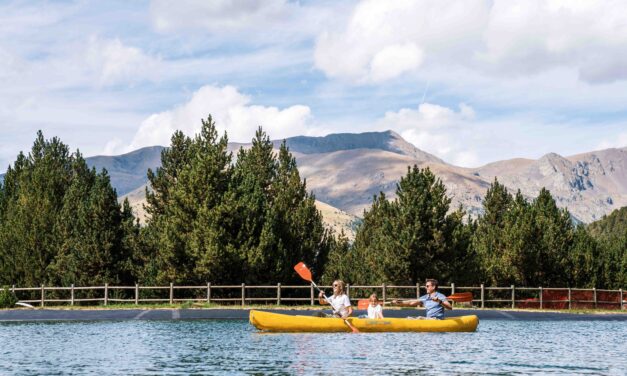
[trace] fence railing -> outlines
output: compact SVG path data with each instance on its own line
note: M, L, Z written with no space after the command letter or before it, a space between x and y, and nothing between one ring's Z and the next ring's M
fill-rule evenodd
M66 303L72 306L82 303L101 303L106 306L112 303L129 303L137 305L141 303L174 303L191 301L198 302L245 305L261 302L268 304L303 304L314 305L318 298L313 286L299 285L283 285L279 283L275 285L213 285L209 283L199 286L175 285L171 283L169 286L111 286L107 284L103 286L86 286L54 287L50 286L30 287L19 287L13 286L9 289L24 303L38 304L41 308L51 303ZM440 287L439 291L452 294L459 292L474 292L471 306L483 308L497 307L553 309L625 309L627 302L623 289L615 290L537 287L517 287L513 285L506 287L468 286L457 286L453 283ZM372 293L378 293L381 300L386 301L394 299L414 299L427 292L425 285L347 285L347 293L352 300L366 298ZM329 290L332 286L318 286ZM184 289L187 294L176 293ZM19 297L28 295L25 300Z

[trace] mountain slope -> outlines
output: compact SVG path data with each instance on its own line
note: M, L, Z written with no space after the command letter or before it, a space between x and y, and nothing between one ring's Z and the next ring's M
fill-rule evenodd
M472 170L477 175L491 182L495 177L512 191L519 189L527 197L535 197L542 187L546 187L554 197L560 207L567 207L575 217L586 223L594 221L609 213L615 209L627 205L627 148L609 149L576 155L565 158L555 153L547 154L537 160L529 160L517 159L494 163Z
M332 134L322 137L317 137L299 136L286 139L286 142L291 151L306 155L311 154L322 154L359 149L370 149L381 150L412 157L418 160L446 164L444 161L431 154L425 152L417 148L403 139L400 135L392 131L385 131L383 132L368 132L357 134L348 133ZM280 146L282 139L273 141L275 148Z
M317 199L351 215L360 217L371 204L373 196L382 191L390 198L394 198L396 184L407 172L407 167L415 164L422 168L428 167L443 181L452 200L451 208L461 205L475 215L482 212L482 200L488 187L495 177L513 193L518 190L529 199L535 198L542 187L549 189L560 207L566 207L579 220L588 223L598 219L615 209L627 205L627 148L601 150L567 157L552 153L546 155L537 160L519 158L491 163L477 168L464 168L451 165L430 154L416 148L391 131L356 134L339 134L322 137L308 137L302 136L286 139L287 144L297 161L302 178L306 179L308 189L314 192ZM122 156L88 158L88 164L108 168L113 185L121 196L146 183L146 168L159 166L161 147L143 148ZM228 148L235 153L241 147L248 148L250 144L231 143ZM277 148L283 140L272 141Z
M147 183L147 177L146 175L148 168L154 169L161 165L160 155L164 147L160 146L153 146L139 149L129 153L117 156L97 156L86 158L86 161L89 167L95 167L99 172L102 168L106 168L110 176L112 186L116 189L119 196L124 195Z

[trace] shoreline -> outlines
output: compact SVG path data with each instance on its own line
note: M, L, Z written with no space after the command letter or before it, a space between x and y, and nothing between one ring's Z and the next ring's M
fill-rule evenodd
M210 308L167 308L163 307L145 308L140 307L123 309L116 308L92 309L64 309L50 308L0 310L0 323L17 322L89 321L161 320L247 320L251 309L263 310L291 315L312 315L322 309L306 309L258 307L226 308L222 307ZM478 309L456 309L447 313L447 317L470 315L477 315L480 320L542 321L627 321L627 312L610 313L606 311L597 313L582 313L547 311L513 310ZM384 311L385 317L394 318L403 318L409 316L424 316L424 309L389 309ZM355 317L366 312L362 310L355 310Z

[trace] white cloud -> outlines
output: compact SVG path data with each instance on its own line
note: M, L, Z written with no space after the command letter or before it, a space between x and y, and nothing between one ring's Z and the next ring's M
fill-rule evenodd
M299 42L312 40L324 25L336 24L337 20L345 17L347 4L333 2L308 2L304 3L285 0L242 0L238 1L224 0L183 0L174 2L166 0L152 0L150 6L150 19L153 27L156 31L166 34L187 35L186 44L196 40L201 43L218 45L227 42L237 41L250 45L262 44L281 45L290 45L292 49Z
M213 32L220 32L247 29L252 26L256 27L270 25L274 22L284 20L288 15L293 5L284 0L245 0L241 1L219 0L206 1L200 0L180 0L176 2L164 0L153 0L151 4L151 16L153 24L157 30L165 32L182 29L203 29Z
M315 63L326 75L358 83L376 82L397 77L401 74L415 72L428 66L462 66L470 69L475 73L504 78L514 76L526 76L563 67L571 69L579 79L589 83L604 83L627 79L627 24L623 21L627 10L627 3L618 1L508 0L474 0L452 1L426 0L386 2L375 0L363 0L354 9L347 23L320 33L316 44Z
M169 145L171 136L177 129L190 136L198 133L201 127L201 120L211 114L220 133L227 132L230 141L243 142L249 142L253 137L257 129L260 125L272 139L278 139L315 132L309 107L301 105L295 105L284 109L250 104L252 98L241 93L234 86L220 86L205 85L194 93L189 101L171 110L151 115L143 121L131 144L127 150L133 150L143 146L158 145Z
M422 63L423 57L423 52L413 44L409 44L388 46L376 53L372 60L370 68L372 80L376 82L384 81L398 76L406 72L416 68Z
M463 166L473 166L479 162L479 158L472 150L472 146L465 143L468 139L463 136L470 133L471 122L474 117L474 110L466 104L461 104L459 111L435 104L423 103L416 109L403 108L396 112L387 112L384 117L376 122L376 127L381 130L391 129L397 132L405 139L420 149L432 153L450 163Z
M623 132L610 139L604 139L600 141L595 149L596 150L611 148L620 148L627 147L627 132Z
M499 160L514 158L527 158L536 159L547 153L553 152L566 156L614 147L627 147L627 133L621 130L625 127L622 122L608 122L582 123L565 120L554 122L526 113L507 113L495 118L487 118L481 114L477 115L472 107L462 102L457 109L430 103L424 103L416 108L403 108L397 111L388 112L371 126L379 130L393 130L420 149L433 154L447 162L461 167L475 167ZM615 134L612 138L604 137L608 134Z
M124 45L119 39L105 40L93 37L89 40L85 55L86 63L92 68L96 75L99 85L106 86L121 83L127 83L136 82L156 75L155 70L158 68L159 60L146 55L138 48Z

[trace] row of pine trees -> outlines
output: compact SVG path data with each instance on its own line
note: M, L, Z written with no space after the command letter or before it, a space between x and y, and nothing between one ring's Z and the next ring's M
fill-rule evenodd
M90 169L79 151L73 152L57 138L46 140L40 131L29 154L20 153L0 184L0 285L36 286L40 285L161 284L242 284L301 284L292 267L303 260L323 283L339 277L352 284L414 284L428 277L461 284L573 287L622 288L627 285L627 228L614 219L611 231L604 231L603 225L577 226L566 209L559 209L547 189L530 202L519 192L512 194L495 179L484 199L485 213L473 220L460 208L452 212L444 184L429 170L412 166L398 184L395 199L390 201L383 193L373 198L372 207L365 212L352 244L343 233L335 234L323 225L321 214L316 209L314 196L308 192L285 142L275 154L270 137L259 128L250 148L239 150L235 158L227 149L227 135L219 136L212 118L203 121L200 133L191 138L178 131L172 137L170 147L161 152L162 167L147 172L150 188L146 192L149 221L141 227L126 200L120 205L106 170Z

